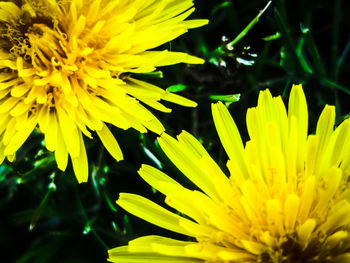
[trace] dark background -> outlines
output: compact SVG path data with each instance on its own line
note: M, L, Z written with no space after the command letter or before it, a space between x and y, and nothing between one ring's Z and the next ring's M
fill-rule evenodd
M196 29L160 48L186 52L204 58L207 62L203 65L178 65L162 68L163 78L159 79L149 76L136 76L165 88L175 84L183 84L186 88L178 93L199 102L196 109L164 103L174 109L170 115L153 111L164 124L169 134L175 136L183 130L189 131L199 139L224 171L227 158L219 141L212 120L210 109L212 95L241 94L240 101L231 103L229 107L245 142L248 138L245 123L246 108L255 106L259 90L269 88L273 96L281 95L286 103L292 83L302 83L306 94L309 110L309 133L314 132L319 114L326 103L337 106L337 125L349 114L350 74L349 52L350 48L350 2L343 0L316 0L274 1L257 23L230 51L227 46L265 6L267 1L232 0L228 1L195 1L196 11L192 18L206 18L210 20L210 25ZM64 174L56 168L54 156L41 145L42 135L34 132L17 154L17 160L13 163L5 162L0 168L0 261L20 263L29 262L75 262L106 262L108 248L126 244L128 240L147 234L158 234L181 239L185 237L163 230L126 213L114 204L119 192L131 192L145 196L161 205L165 197L151 189L136 173L142 163L156 165L146 153L145 148L159 159L165 172L188 187L194 188L164 155L155 142L156 135L151 133L141 135L134 130L123 131L113 127L112 129L124 153L124 161L116 163L102 146L96 135L94 140L85 139L90 167L89 183L78 185L70 164ZM250 67L237 62L237 58L255 62ZM281 36L269 41L262 39L278 32Z

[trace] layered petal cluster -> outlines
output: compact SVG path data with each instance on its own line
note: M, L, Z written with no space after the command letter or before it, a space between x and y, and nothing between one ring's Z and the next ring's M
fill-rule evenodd
M130 241L128 245L109 250L109 261L122 263L133 262L144 263L149 262L259 262L263 263L300 262L350 262L350 188L348 184L350 173L350 120L346 119L335 129L335 107L326 105L320 116L315 134L308 135L308 114L306 101L301 85L294 85L291 91L288 107L288 114L281 97L272 97L268 90L261 91L257 107L248 109L246 121L250 139L244 146L237 128L226 107L220 102L212 105L213 117L218 134L229 158L227 166L231 176L227 177L198 141L188 133L183 132L175 139L164 133L158 140L161 148L182 173L199 188L195 190L186 188L162 172L148 165L143 165L139 171L140 176L153 187L165 195L165 203L180 213L174 213L143 197L133 194L121 193L117 203L127 211L155 225L187 236L182 241L160 236L146 236Z
M45 144L47 149L54 152L59 170L65 170L70 155L76 176L79 182L85 182L88 177L88 164L83 135L92 138L91 131L95 131L110 154L117 160L121 160L123 156L118 144L106 124L108 123L123 129L133 128L141 132L153 131L157 133L163 132L164 128L154 115L143 106L146 105L164 112L172 111L158 101L163 100L190 107L197 106L194 102L137 79L130 77L130 73L148 73L154 71L156 67L180 63L203 63L203 60L181 52L155 51L155 48L182 35L190 29L206 24L208 20L185 20L194 10L192 0L14 0L0 2L0 163L7 157L11 162L15 157L16 152L36 127L45 135Z

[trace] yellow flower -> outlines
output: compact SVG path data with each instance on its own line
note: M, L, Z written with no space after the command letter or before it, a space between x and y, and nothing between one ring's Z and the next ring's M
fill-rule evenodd
M170 159L200 190L189 190L160 171L148 165L143 165L139 171L141 177L153 187L165 195L165 203L181 214L173 213L138 195L122 193L116 203L129 212L160 227L188 236L187 242L159 236L146 236L130 241L128 245L109 250L109 261L122 263L131 262L253 262L271 263L288 262L350 262L350 189L348 185L350 173L350 119L344 120L334 131L335 115L335 107L326 105L319 119L315 134L307 136L308 128L308 116L306 100L301 85L292 87L287 111L280 97L272 97L268 90L262 91L259 96L257 107L249 109L247 113L247 126L250 138L244 147L237 128L226 107L220 102L212 106L213 117L218 134L229 158L227 166L231 176L228 178L196 139L184 131L175 139L164 133L158 140L161 147Z
M128 76L122 73L146 73L154 71L156 67L180 63L203 63L203 60L180 52L154 51L153 49L186 33L189 28L194 28L206 24L208 20L185 20L194 10L192 0L18 0L0 2L0 164L6 156L10 161L14 160L16 152L37 126L45 136L46 149L54 151L58 168L64 171L70 155L76 176L80 183L88 180L88 162L82 134L92 139L90 131L95 131L108 151L117 161L124 158L117 142L105 123L109 123L122 129L133 128L143 133L148 129L159 134L164 131L163 126L152 113L143 106L144 104L166 113L172 111L158 101L163 100L190 107L197 106L194 102L147 83Z

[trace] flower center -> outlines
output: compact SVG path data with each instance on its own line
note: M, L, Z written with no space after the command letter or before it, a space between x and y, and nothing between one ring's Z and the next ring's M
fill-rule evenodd
M4 50L12 54L17 57L21 56L26 62L31 63L35 55L35 53L29 40L29 35L35 35L39 37L43 36L43 32L41 28L44 27L53 28L54 25L52 17L48 16L48 12L45 12L47 8L38 2L27 1L23 4L21 3L25 1L13 1L21 10L22 8L20 16L12 18L10 22L0 22L0 47Z
M50 3L44 1L24 0L22 1L11 1L19 7L6 21L0 22L0 48L6 53L10 54L10 59L16 63L17 70L14 66L7 68L3 68L1 72L13 73L20 76L19 83L30 87L30 92L25 94L27 99L23 102L37 104L46 105L50 108L55 106L60 97L62 97L62 76L64 75L67 83L71 82L70 77L77 71L77 66L72 63L65 67L67 57L66 52L66 44L67 36L59 24L56 11L50 9ZM32 112L38 111L37 107L33 107ZM56 4L61 5L60 0Z
M304 247L302 247L295 237L287 237L285 242L283 242L279 248L275 248L265 252L259 255L257 262L262 263L324 263L331 262L338 256L348 251L347 248L345 252L341 241L337 246L331 247L327 246L324 241L326 239L321 237L311 240L311 242Z

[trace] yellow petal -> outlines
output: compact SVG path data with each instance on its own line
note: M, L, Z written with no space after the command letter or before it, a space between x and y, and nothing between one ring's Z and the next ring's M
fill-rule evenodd
M117 204L130 213L160 227L182 234L191 236L191 233L180 226L180 221L188 221L188 220L173 213L172 213L147 199L137 195L125 193L120 193L119 199L116 202ZM192 222L191 224L196 224Z
M289 194L286 199L284 208L285 220L285 226L289 231L293 232L299 210L300 200L298 196L294 194Z
M217 197L215 186L211 182L210 178L204 174L204 172L199 166L199 159L186 150L182 150L181 144L176 140L170 136L165 133L163 133L158 139L159 144L162 149L172 162L176 165L179 170L183 172L186 177L188 178L207 194L213 197ZM181 152L183 154L177 154Z
M170 191L168 190L172 189L168 187L168 184L173 185L178 187L182 187L181 185L171 178L159 170L151 166L144 164L143 164L139 170L138 172L141 177L149 184L156 189L166 195L170 193Z
M66 169L68 161L68 153L65 141L64 141L62 133L60 128L57 128L57 143L55 149L55 157L57 164L58 168L63 171Z
M288 132L298 134L296 135L297 141L293 143L295 143L299 153L303 153L305 151L307 134L308 130L308 112L306 100L303 90L301 85L293 85L289 98L288 109L289 127L290 131ZM302 154L298 154L296 157L297 171L301 171L304 166L303 160L304 156ZM291 121L294 117L296 120L296 125L291 126Z
M237 160L236 164L238 165L237 169L239 169L244 176L248 176L248 171L244 154L244 150L242 141L238 130L233 120L226 107L220 102L212 105L212 113L215 126L223 146L230 160Z
M88 181L88 177L89 173L88 163L87 156L82 135L83 134L79 133L79 137L80 143L79 142L80 148L80 154L76 157L71 157L73 167L75 174L75 175L79 183L84 183Z
M58 118L59 124L64 141L68 151L72 158L78 157L80 154L80 143L79 136L80 132L78 132L76 125L71 118L70 119L64 109L58 108L57 107Z
M123 155L118 143L117 142L113 135L105 124L103 124L103 126L101 130L98 130L96 131L102 142L105 147L112 156L114 158L118 161L123 160Z
M316 226L316 220L314 219L309 218L299 227L297 231L298 235L299 241L303 248L306 247L314 230Z

